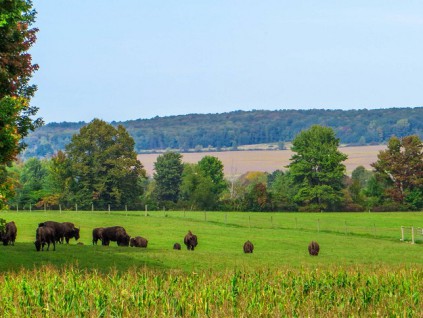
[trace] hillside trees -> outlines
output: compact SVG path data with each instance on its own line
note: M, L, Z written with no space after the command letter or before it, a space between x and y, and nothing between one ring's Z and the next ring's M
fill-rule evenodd
M73 136L70 144L66 147L67 157L69 161L69 174L65 177L71 177L69 188L70 196L73 202L84 208L90 207L92 203L97 208L106 208L109 204L114 207L121 208L125 205L131 205L135 204L142 192L141 184L145 174L142 164L137 160L137 156L134 150L134 141L123 126L114 127L99 119L94 119L91 123L81 128L80 133Z
M302 205L304 209L315 210L319 211L336 209L343 197L341 190L344 188L343 179L345 172L345 166L341 163L348 158L346 155L338 151L339 139L335 137L335 132L330 128L316 125L298 134L293 141L291 150L296 153L292 157L289 167L294 183L298 184L298 190L294 197L295 201Z
M381 151L378 155L378 161L372 164L378 176L384 180L388 185L386 192L389 197L395 202L402 204L408 203L412 209L421 209L423 206L423 144L420 138L416 135L412 135L400 139L396 137L392 137L389 141L387 150Z
M32 64L32 59L28 51L35 42L37 29L30 28L35 19L35 12L32 8L32 1L18 0L1 0L0 7L0 209L8 198L13 192L13 186L7 177L5 166L10 164L24 147L21 141L29 132L42 124L41 118L34 120L30 118L37 113L38 109L29 103L36 90L36 86L28 84L32 75L38 68L38 64Z

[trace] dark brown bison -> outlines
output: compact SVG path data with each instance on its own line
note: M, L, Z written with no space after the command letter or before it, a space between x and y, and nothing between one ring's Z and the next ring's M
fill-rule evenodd
M12 222L6 223L4 231L1 233L0 234L1 239L3 243L5 246L9 244L10 242L10 245L14 245L16 239L17 233L17 229L16 225L14 221L10 221Z
M197 236L193 234L192 233L190 230L184 238L184 243L187 247L188 250L194 250L194 249L198 244Z
M181 245L179 243L175 243L173 246L173 249L177 250L181 250Z
M97 245L98 241L98 240L102 241L102 237L103 229L105 228L101 227L99 228L94 228L92 232L92 240L93 244Z
M254 247L254 245L248 240L244 243L243 247L244 253L253 253Z
M313 241L309 244L308 248L309 254L313 256L317 256L319 253L320 248L318 243L314 241Z
M55 238L55 242L60 242L58 243L62 244L65 236L65 232L66 230L64 225L65 224L54 221L48 221L40 223L39 222L39 227L49 227L53 229L54 231Z
M133 247L141 247L146 248L148 243L148 240L142 237L138 236L134 238L131 238L130 241L130 246Z
M76 242L80 237L80 229L75 227L73 223L69 222L63 222L62 224L64 228L64 237L67 244L69 244L69 240L72 238L75 238Z
M126 232L124 228L120 226L114 226L112 227L107 227L103 229L102 236L102 245L108 246L111 240L112 241L116 241L118 246L129 246L130 237Z
M56 251L55 250L56 237L54 229L51 227L46 226L42 226L37 228L36 233L36 239L34 243L37 251L44 250L44 247L47 243L47 250L49 250L50 245L52 242L54 249L52 250Z

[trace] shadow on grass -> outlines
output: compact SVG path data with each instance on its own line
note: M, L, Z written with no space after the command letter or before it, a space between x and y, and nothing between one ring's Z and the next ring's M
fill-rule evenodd
M22 268L31 269L39 267L43 265L52 265L58 267L73 265L83 269L94 269L103 272L107 272L113 269L123 271L130 268L145 267L157 269L167 269L168 267L158 260L153 260L145 255L146 249L113 246L72 245L60 244L56 244L56 251L52 251L54 246L50 245L50 250L37 252L33 243L15 243L15 246L0 246L0 272L11 271L17 271Z

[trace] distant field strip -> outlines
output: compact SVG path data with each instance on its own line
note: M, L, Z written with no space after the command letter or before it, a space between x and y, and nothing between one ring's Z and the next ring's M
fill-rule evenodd
M293 153L289 150L264 150L260 151L237 151L215 152L183 153L183 162L192 163L196 163L202 158L207 155L214 156L220 159L223 163L225 176L229 178L238 176L248 171L255 171L272 172L278 169L285 170ZM376 146L342 147L339 150L348 155L348 159L345 162L347 174L350 174L358 166L362 165L367 169L371 169L370 164L376 161L379 151L387 148L381 144ZM149 176L153 176L154 163L160 154L139 154L138 158L144 166Z

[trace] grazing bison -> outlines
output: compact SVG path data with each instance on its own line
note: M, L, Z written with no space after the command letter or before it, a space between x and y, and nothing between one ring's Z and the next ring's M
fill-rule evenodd
M190 230L184 238L184 243L187 247L188 250L194 250L194 249L198 244L197 236L193 234L192 233Z
M76 242L80 237L80 229L75 227L73 223L69 222L63 222L62 224L64 228L64 237L66 241L67 244L69 244L69 240L72 238L75 238Z
M179 243L175 243L173 246L173 249L177 250L181 250L181 245Z
M313 256L317 256L319 253L320 248L318 243L314 241L313 241L309 244L308 248L309 254Z
M93 245L97 245L98 241L98 240L102 241L102 235L104 228L102 227L98 228L94 228L92 232L92 241Z
M244 253L253 253L254 247L254 245L248 240L244 243L243 247Z
M6 223L4 231L1 233L0 234L1 239L3 243L5 246L9 244L10 242L10 245L14 245L16 239L17 233L17 229L16 225L14 221L10 221L12 222Z
M133 247L141 247L146 248L148 243L148 240L142 237L138 236L134 238L131 238L130 241L130 246Z
M52 242L54 249L53 249L55 252L56 235L54 229L51 227L46 226L42 226L37 228L36 233L36 239L34 243L37 251L44 250L44 247L47 243L47 250L49 250L50 245Z
M118 246L129 246L130 237L126 232L124 228L120 226L114 226L112 227L107 227L103 229L102 236L102 245L108 246L111 240L112 241L116 241Z
M39 227L49 227L53 229L54 231L55 238L55 242L59 242L61 245L63 242L63 240L65 236L65 230L66 232L65 225L62 223L61 223L53 221L45 221L47 222L39 223Z

